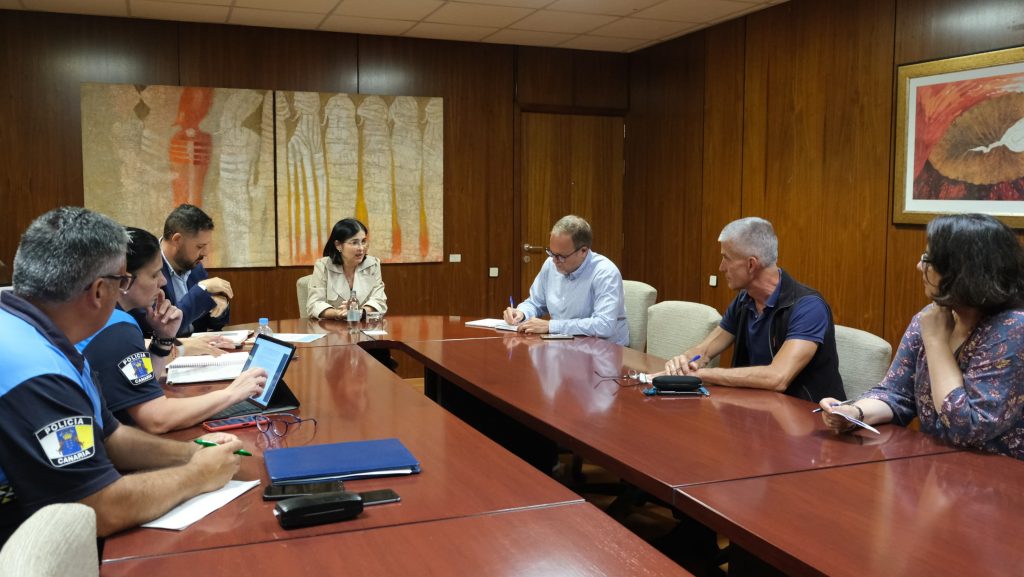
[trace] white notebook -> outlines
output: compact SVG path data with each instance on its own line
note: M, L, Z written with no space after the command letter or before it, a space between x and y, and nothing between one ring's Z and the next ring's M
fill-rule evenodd
M189 383L224 380L232 380L239 375L248 357L248 352L238 352L234 353L226 353L218 356L206 355L186 356L177 358L167 365L168 372L167 381L171 383Z

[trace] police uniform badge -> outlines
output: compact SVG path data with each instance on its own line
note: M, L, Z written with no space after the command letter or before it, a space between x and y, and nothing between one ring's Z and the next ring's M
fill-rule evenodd
M95 446L93 418L85 416L73 416L56 421L47 425L35 433L39 442L51 464L56 467L63 467L92 457L95 453Z
M138 385L154 379L151 357L148 352L138 352L128 356L118 363L118 368L129 382L133 385Z

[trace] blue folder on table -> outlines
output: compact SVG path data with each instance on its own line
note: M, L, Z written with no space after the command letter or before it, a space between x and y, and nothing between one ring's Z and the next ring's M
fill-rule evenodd
M414 474L421 472L419 462L397 438L347 442L267 450L264 455L267 471L272 484L283 485L317 481L342 480Z

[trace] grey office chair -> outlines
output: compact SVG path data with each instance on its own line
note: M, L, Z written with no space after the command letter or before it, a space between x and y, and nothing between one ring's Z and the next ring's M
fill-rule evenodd
M650 307L648 311L647 340L647 353L667 360L680 354L684 351L699 343L717 326L722 316L712 307L699 303L684 301L664 301ZM718 357L711 361L708 366L718 366Z
M97 577L99 573L95 511L91 507L77 503L60 503L46 506L36 512L19 526L0 551L0 577Z
M848 398L854 399L879 383L887 373L891 361L892 351L891 345L883 339L869 332L836 324L835 333L840 375L843 379L844 388Z
M626 316L629 329L629 347L640 352L644 352L647 339L648 308L656 302L657 296L657 290L650 285L639 281L623 280Z
M296 291L298 304L299 318L306 318L307 314L308 286L312 275L306 275L296 280Z

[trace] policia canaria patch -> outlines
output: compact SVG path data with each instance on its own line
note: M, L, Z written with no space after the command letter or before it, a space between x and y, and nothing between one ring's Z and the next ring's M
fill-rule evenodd
M75 416L55 421L36 432L36 436L51 464L56 467L63 467L91 457L95 454L95 446L93 422L93 418L85 416Z
M133 385L138 385L152 380L154 377L151 358L148 352L141 352L130 355L118 363L118 368L129 382Z

